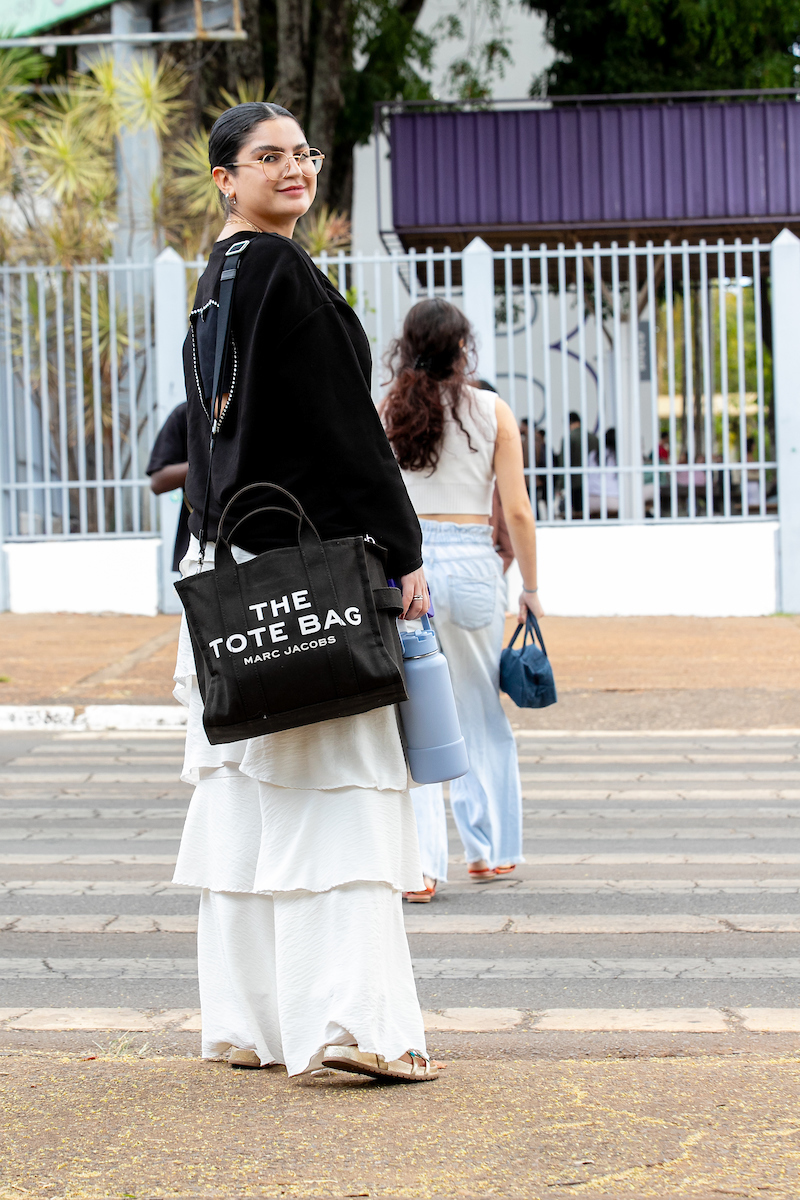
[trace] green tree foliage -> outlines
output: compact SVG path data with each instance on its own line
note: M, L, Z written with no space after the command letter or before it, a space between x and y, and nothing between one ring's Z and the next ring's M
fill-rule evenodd
M795 0L614 0L601 4L587 0L553 0L549 3L525 0L529 7L546 17L548 41L558 55L555 63L534 81L532 94L586 94L794 86L800 73L795 47L800 37L800 4Z
M417 28L424 0L243 0L242 10L249 41L222 47L186 47L174 51L191 76L185 137L202 122L208 128L209 103L223 88L234 94L241 85L264 79L272 99L295 112L304 124L309 139L327 154L325 169L319 180L319 201L346 212L352 207L352 148L370 139L376 102L429 99L433 93L430 80L434 52L438 45L450 45L453 55L444 84L447 94L463 99L490 96L495 79L501 77L511 54L505 21L507 10L519 0L472 0L445 14L428 33Z

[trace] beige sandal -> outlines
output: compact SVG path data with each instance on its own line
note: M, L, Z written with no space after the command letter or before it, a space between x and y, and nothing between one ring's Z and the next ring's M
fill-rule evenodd
M353 1046L328 1046L322 1060L323 1066L342 1071L366 1075L377 1078L382 1077L394 1078L407 1082L422 1082L437 1078L440 1073L439 1068L433 1065L430 1059L415 1050L407 1051L413 1060L409 1063L402 1059L387 1061L379 1054L364 1052Z
M262 1065L259 1055L252 1050L248 1049L233 1048L230 1053L227 1060L230 1066L245 1069L260 1069Z

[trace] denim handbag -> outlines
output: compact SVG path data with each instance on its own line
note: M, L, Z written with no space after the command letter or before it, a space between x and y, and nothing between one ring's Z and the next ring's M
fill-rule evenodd
M500 689L506 693L518 707L531 708L544 708L557 702L556 688L552 669L546 651L537 619L532 614L528 613L522 647L514 650L514 645L523 626L519 624L507 648L502 651L500 661ZM536 646L535 637L540 642L541 650ZM529 633L532 639L528 645Z

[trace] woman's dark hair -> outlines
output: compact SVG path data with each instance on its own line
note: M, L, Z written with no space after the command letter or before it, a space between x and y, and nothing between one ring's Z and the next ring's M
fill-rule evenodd
M444 429L446 405L465 436L472 452L476 450L461 422L459 410L465 398L465 384L473 372L474 340L470 323L460 310L445 300L436 298L420 301L407 314L401 336L391 344L387 356L393 382L382 406L382 419L399 465L406 470L434 469L439 460Z
M240 150L251 130L263 121L284 117L291 118L302 128L296 117L287 109L269 102L247 102L235 106L225 111L213 125L209 135L209 163L212 170L218 166L228 166L236 161ZM225 213L229 213L229 206L225 197L220 192L220 200Z

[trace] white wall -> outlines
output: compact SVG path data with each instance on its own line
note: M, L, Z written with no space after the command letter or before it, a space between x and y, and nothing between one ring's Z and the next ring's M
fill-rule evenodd
M161 542L158 538L132 538L128 539L75 539L48 542L8 543L2 549L7 557L10 611L20 613L39 612L112 613L154 615L158 612L159 553Z
M537 530L540 595L547 614L573 616L647 615L748 616L770 614L777 610L778 522L615 525L549 526ZM160 538L79 540L6 544L10 605L12 612L106 612L153 615L158 611ZM515 563L508 575L512 608L522 583Z
M777 552L779 523L775 522L663 525L630 525L550 526L537 529L539 594L546 613L563 616L669 615L692 616L754 616L774 613L777 608ZM509 573L510 608L514 606L521 584L515 563Z

